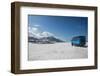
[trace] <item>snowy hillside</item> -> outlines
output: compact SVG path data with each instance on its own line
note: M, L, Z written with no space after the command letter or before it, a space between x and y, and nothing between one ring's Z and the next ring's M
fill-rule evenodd
M64 41L58 38L53 34L49 32L43 31L38 30L40 29L33 27L35 28L30 28L29 26L28 38L28 42L37 43L45 44L48 43L53 43L60 42L64 42Z

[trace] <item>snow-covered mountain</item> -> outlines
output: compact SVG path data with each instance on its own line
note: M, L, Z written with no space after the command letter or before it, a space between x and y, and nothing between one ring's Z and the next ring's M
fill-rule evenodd
M41 31L37 28L30 28L29 26L28 37L28 41L34 43L42 43L43 44L50 43L63 42L63 41L56 37L55 36L55 35L49 32L45 31Z
M65 42L61 40L54 37L48 37L38 38L40 39L32 37L28 37L28 41L34 43L42 43L40 44L52 43L63 42Z

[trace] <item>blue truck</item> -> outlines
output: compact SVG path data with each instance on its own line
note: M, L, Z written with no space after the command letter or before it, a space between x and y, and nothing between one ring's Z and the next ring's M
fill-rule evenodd
M85 46L86 42L86 37L84 36L75 36L77 37L73 37L71 41L72 46Z

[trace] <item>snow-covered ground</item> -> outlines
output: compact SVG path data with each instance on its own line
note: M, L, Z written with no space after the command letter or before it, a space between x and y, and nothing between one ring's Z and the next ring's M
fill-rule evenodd
M28 60L50 60L65 59L77 59L84 58L88 58L88 51L87 47L79 47L73 46L69 43L62 43L48 44L39 44L29 43L28 58Z

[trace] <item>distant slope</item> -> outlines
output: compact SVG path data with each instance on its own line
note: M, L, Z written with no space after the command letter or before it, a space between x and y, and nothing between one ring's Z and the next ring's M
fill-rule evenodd
M35 27L29 27L28 34L28 42L37 43L45 44L50 43L65 42L57 37L55 37L57 36L51 33L52 32L45 31L41 31L39 28Z
M63 42L65 42L61 40L52 36L48 37L38 38L32 37L28 37L28 41L34 43L42 43L40 44L52 43Z

